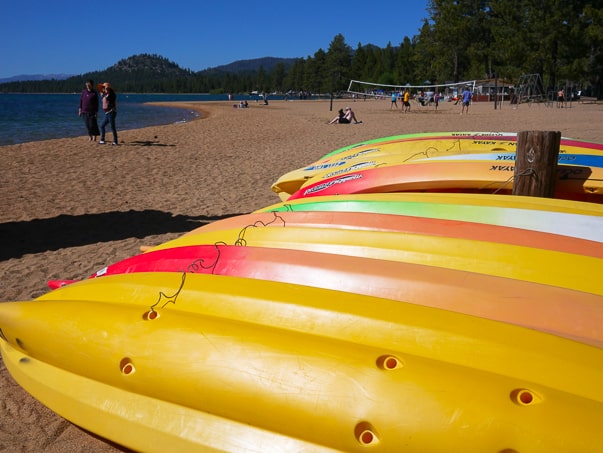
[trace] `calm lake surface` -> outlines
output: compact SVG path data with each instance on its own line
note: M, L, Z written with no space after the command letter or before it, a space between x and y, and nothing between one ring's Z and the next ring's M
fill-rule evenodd
M82 118L77 115L79 104L80 94L21 94L1 93L0 98L0 146L27 142L69 137L87 136L87 132ZM208 101L228 100L228 95L192 94L129 94L117 93L118 99L117 131L189 121L198 117L200 113L181 108L177 108L145 105L149 102ZM258 100L257 96L240 95L233 98L235 102L245 99L252 101ZM100 108L99 115L99 124L105 116Z

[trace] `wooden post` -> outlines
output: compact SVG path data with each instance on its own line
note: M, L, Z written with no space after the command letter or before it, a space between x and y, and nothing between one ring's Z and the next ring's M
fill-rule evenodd
M521 195L553 198L555 193L555 185L557 177L557 169L561 135L560 131L523 131L518 133L514 176L513 195Z

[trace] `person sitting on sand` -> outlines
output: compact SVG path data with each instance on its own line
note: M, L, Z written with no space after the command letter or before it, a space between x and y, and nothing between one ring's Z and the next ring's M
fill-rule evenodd
M328 123L331 124L346 124L350 123L349 119L347 119L343 110L344 109L339 109L338 113L339 114Z
M357 124L362 123L362 121L358 121L356 117L354 112L352 111L351 107L347 106L345 110L346 110L345 116L344 118L348 120L348 123L352 123Z
M352 123L357 124L362 123L362 121L358 121L352 109L349 106L345 108L345 113L343 109L339 109L338 115L329 122L329 124L348 124Z

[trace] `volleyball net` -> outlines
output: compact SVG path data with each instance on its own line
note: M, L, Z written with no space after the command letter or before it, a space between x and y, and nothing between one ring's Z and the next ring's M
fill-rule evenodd
M367 82L356 80L351 80L347 90L350 94L354 94L362 96L386 96L395 93L401 93L408 89L412 93L421 93L432 94L436 92L449 96L455 96L459 95L468 87L470 91L475 92L476 84L477 80L464 81L452 83L440 84L430 84L412 85L408 84L402 85L392 85Z

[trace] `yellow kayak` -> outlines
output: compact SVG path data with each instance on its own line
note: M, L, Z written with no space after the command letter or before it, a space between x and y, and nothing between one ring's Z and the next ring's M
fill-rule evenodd
M269 206L256 212L320 211L337 212L362 212L416 216L435 219L445 219L526 229L595 241L603 243L603 204L599 204L532 197L502 196L479 194L472 203L469 194L462 194L468 197L457 198L460 194L418 193L392 193L390 194L362 194L314 197L297 199ZM490 204L486 201L491 196ZM452 195L448 199L444 195ZM460 200L456 204L453 200Z
M325 174L338 174L345 171L349 172L372 164L377 166L376 161L390 161L395 159L398 163L438 156L449 156L458 154L489 153L497 151L514 151L516 147L516 140L483 140L466 137L444 138L436 138L426 137L420 138L388 141L355 147L328 157L323 158L307 166L289 172L279 178L272 186L272 190L285 200L302 186L308 179Z
M419 137L408 139L388 140L349 148L344 151L328 155L304 167L289 172L282 176L272 185L272 189L284 201L310 179L326 179L351 172L383 165L392 165L431 158L461 157L465 155L515 152L517 143L515 135L507 137ZM568 139L562 139L560 154L577 154L603 156L603 151L600 145Z
M241 229L259 227L277 227L328 228L332 229L384 231L404 233L424 234L528 246L603 258L603 242L582 239L574 237L548 233L526 229L507 227L492 224L414 216L363 212L329 211L274 211L270 212L257 212L229 217L205 224L186 233L183 236L214 231L237 228ZM144 246L141 251L148 251L153 246Z
M451 204L466 206L478 206L521 209L540 211L560 212L593 216L603 216L603 204L548 198L524 196L513 196L494 194L460 193L439 193L402 192L396 193L362 194L330 196L321 197L320 201L350 201L363 203L372 202L426 203ZM264 212L277 210L284 206L317 202L319 200L292 200L288 202L280 202L260 209L255 212Z
M114 276L84 281L52 292L35 301L0 304L0 348L10 374L32 395L64 417L87 430L139 451L330 451L447 452L521 451L540 452L561 451L599 452L600 422L603 412L603 350L544 333L456 313L384 299L282 283L210 275L150 273Z
M417 234L363 230L341 230L325 228L275 227L253 227L203 232L183 236L151 248L147 252L194 245L219 244L293 249L413 263L466 271L545 284L603 295L603 289L599 273L591 270L603 268L603 260L599 258L530 247L483 241Z

